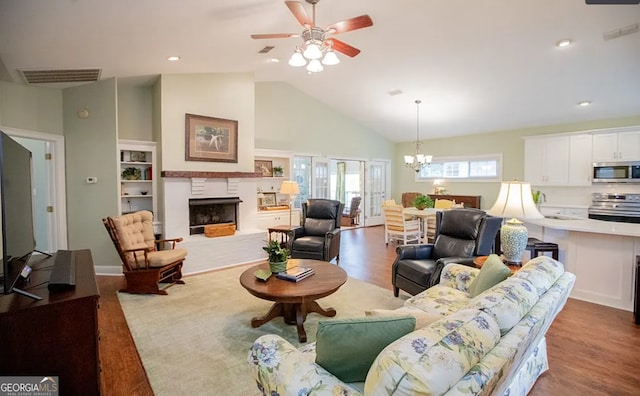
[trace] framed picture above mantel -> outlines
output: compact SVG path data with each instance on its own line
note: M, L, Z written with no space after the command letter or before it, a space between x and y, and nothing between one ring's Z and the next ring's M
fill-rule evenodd
M188 114L185 114L185 161L192 161L225 162L238 163L238 121L200 115Z

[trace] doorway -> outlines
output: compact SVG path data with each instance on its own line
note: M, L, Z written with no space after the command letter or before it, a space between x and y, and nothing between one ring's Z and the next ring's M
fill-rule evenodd
M53 253L58 250L67 248L66 204L64 158L64 140L63 136L6 127L0 127L3 131L32 152L32 164L34 227L36 242L36 250L42 252Z
M345 212L349 211L353 198L357 197L361 197L361 203L358 205L362 207L362 199L364 192L364 170L365 162L360 160L340 159L330 159L330 194L332 198L344 203ZM363 211L361 207L359 207L360 212L354 222L357 226L364 226Z

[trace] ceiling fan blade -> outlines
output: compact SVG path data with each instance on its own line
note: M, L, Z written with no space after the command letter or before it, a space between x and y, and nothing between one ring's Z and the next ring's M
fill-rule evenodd
M302 3L297 1L285 1L285 3L294 16L302 26L307 27L315 27L313 20L309 16L306 11Z
M281 38L300 37L300 34L292 34L294 33L289 34L283 33L279 33L281 34L252 34L251 37L253 39L264 39Z
M334 38L330 38L332 39L328 39L333 43L331 45L334 50L342 53L346 55L351 57L355 57L357 55L361 52L360 50L352 46Z
M371 18L367 15L361 15L350 19L335 23L329 26L328 26L326 30L332 32L333 34L337 34L355 30L372 26L373 22Z

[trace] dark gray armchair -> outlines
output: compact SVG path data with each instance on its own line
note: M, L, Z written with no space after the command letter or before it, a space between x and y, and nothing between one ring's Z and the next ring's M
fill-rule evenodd
M339 261L340 243L340 225L344 204L336 200L318 199L310 199L302 205L302 226L294 229L292 234L291 249L291 258L303 258L330 261L335 258L337 263Z
M397 298L400 289L407 291L411 296L417 294L438 283L443 267L450 263L457 263L472 266L474 257L488 255L494 252L496 239L503 218L489 216L484 211L476 209L453 209L436 213L436 223L435 240L434 244L410 245L403 245L396 247L397 256L392 266L392 282L394 289L394 294Z

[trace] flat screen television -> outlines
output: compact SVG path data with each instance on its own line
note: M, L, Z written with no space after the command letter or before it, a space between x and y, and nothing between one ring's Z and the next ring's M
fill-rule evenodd
M0 130L0 207L1 241L2 270L1 279L2 292L6 294L21 290L14 288L22 273L36 247L34 229L32 199L32 153L5 133Z

